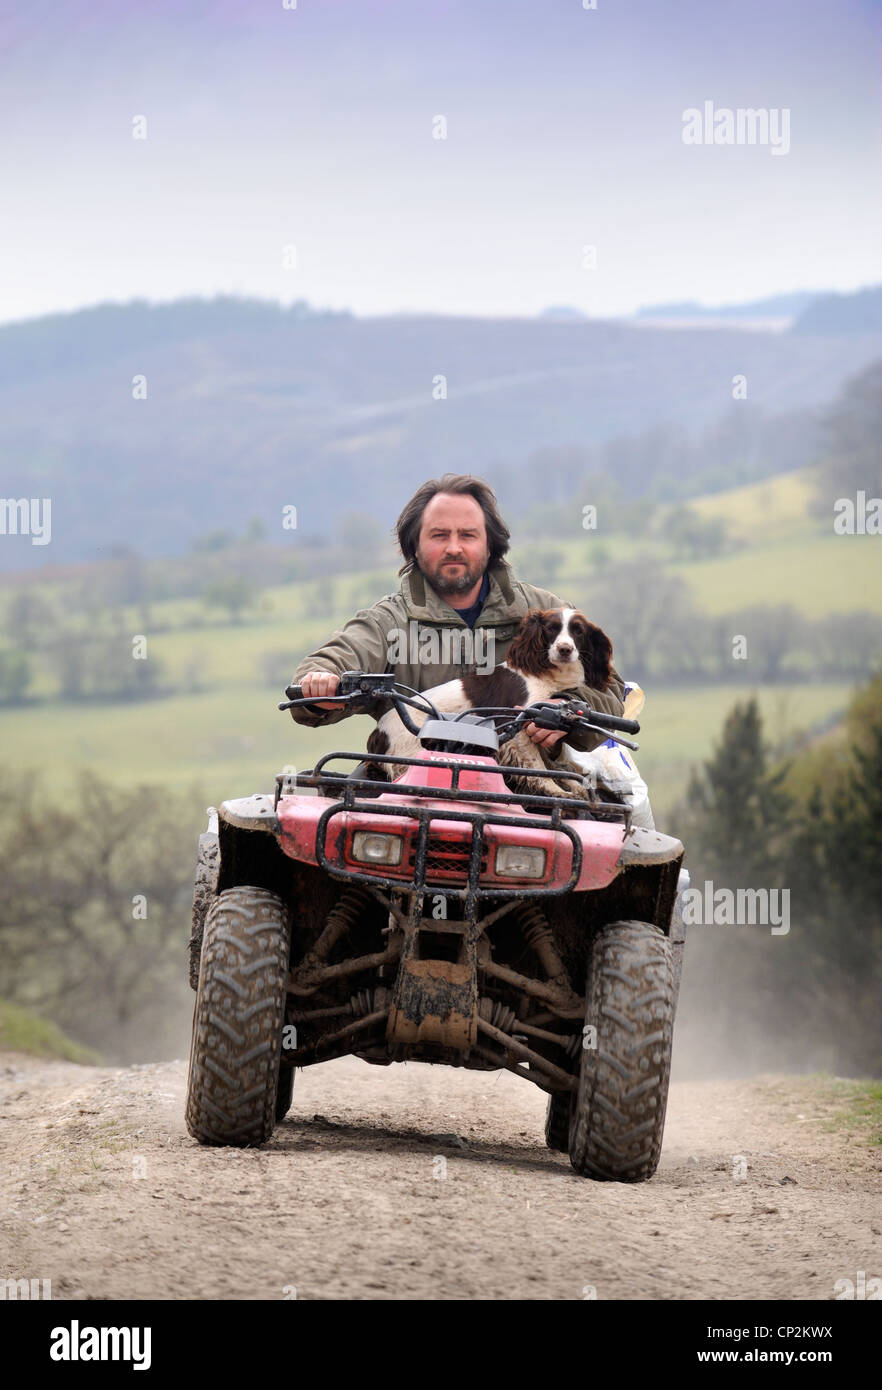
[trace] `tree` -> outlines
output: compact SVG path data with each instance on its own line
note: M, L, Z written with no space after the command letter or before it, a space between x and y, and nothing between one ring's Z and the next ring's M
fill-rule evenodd
M694 508L687 506L674 507L667 519L664 529L671 543L676 558L692 562L710 558L721 553L728 547L728 525L723 518L703 518Z
M882 436L882 359L849 380L835 406L825 418L826 446L821 465L816 510L831 525L835 499L845 496L854 497L860 489L869 497L882 497L882 452L879 448L879 441Z
M243 575L227 574L215 580L206 587L203 597L206 606L225 609L233 623L239 623L244 610L253 606L258 597L258 592Z
M548 588L554 589L565 558L563 551L549 546L531 545L520 549L519 556L519 570L532 582Z
M2 650L0 654L0 704L9 705L21 703L31 683L32 673L30 661L24 652L16 650Z
M148 577L145 563L142 557L128 548L119 548L112 557L110 563L104 571L105 589L108 603L118 604L135 604L145 600L148 588Z
M588 616L603 627L613 642L615 663L618 670L638 680L656 665L666 664L682 671L683 667L678 650L670 635L671 614L676 613L679 625L684 626L690 621L698 623L688 587L682 579L669 573L655 560L648 558L622 564L609 565L599 574L587 610Z
M878 676L853 698L846 720L848 741L845 759L833 780L825 839L827 850L827 872L843 896L851 901L856 912L869 921L882 925L882 893L880 889L880 847L882 843L882 676Z
M174 1055L186 1040L187 995L185 949L195 843L204 799L147 786L119 788L90 773L82 775L73 793L59 797L57 786L45 786L31 772L0 776L0 855L4 864L4 948L0 956L0 995L51 1018L73 1037L123 1063Z
M761 717L755 696L742 703L736 703L725 720L721 738L711 758L689 779L688 802L690 857L696 857L707 874L731 885L771 884L780 865L790 819L790 798L783 786L786 769L771 769L768 748L763 738Z
M865 679L877 668L882 660L882 617L865 609L847 613L835 613L815 621L810 630L810 644L813 652L815 669L824 674Z
M270 649L262 652L258 658L256 671L261 684L282 692L287 684L291 682L298 658L293 649Z
M268 534L266 525L262 518L256 516L251 518L246 528L245 535L245 542L248 544L258 544L266 540Z
M695 887L710 877L716 887L776 887L788 893L790 932L776 937L759 927L693 928L686 952L696 986L713 1000L713 1025L723 1046L737 1053L741 1068L748 1062L768 1069L826 1067L843 1074L879 1074L882 1067L882 1017L878 1005L882 982L882 896L879 891L879 846L882 841L882 677L878 677L854 697L839 741L830 735L783 767L770 765L755 700L733 707L714 755L692 779L688 797L675 815ZM707 1029L701 1046L708 1048Z
M80 633L63 632L56 645L55 654L59 679L59 694L62 700L75 700L83 695L86 676L87 664L83 641Z
M210 553L229 548L234 544L235 538L229 530L216 529L196 539L191 546L195 553Z
M791 605L772 605L755 605L729 617L732 636L743 635L746 639L746 659L743 663L735 662L735 666L743 665L755 677L765 682L772 683L780 679L787 659L808 641L808 625L800 613Z
M104 637L86 646L86 691L90 696L99 698L142 699L157 694L164 667L152 653L147 659L134 659L130 637L126 633L111 637Z
M32 587L18 589L12 596L6 609L5 622L6 633L13 644L31 649L45 645L55 628L55 613L43 597Z
M310 587L305 593L305 604L306 614L316 617L329 617L336 613L338 603L337 592L337 586L333 580L325 578Z

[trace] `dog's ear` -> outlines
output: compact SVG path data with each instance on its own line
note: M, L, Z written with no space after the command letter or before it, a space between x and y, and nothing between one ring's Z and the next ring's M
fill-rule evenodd
M585 675L585 683L592 688L603 691L608 688L611 680L612 644L609 638L601 628L585 620L585 633L579 635L578 645Z
M509 648L505 659L507 664L522 673L529 675L537 675L551 666L548 654L549 642L545 626L546 611L537 608L529 610L522 619L520 627Z

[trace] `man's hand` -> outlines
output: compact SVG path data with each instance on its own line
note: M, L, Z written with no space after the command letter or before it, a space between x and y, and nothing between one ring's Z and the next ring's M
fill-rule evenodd
M531 721L525 727L524 731L534 744L550 749L566 737L565 732L541 728ZM563 698L554 698L548 703L566 703Z
M304 676L300 683L303 697L307 698L333 695L339 687L340 679L338 675L327 671L311 671ZM319 708L326 709L342 709L346 707L343 702L318 699L317 703Z

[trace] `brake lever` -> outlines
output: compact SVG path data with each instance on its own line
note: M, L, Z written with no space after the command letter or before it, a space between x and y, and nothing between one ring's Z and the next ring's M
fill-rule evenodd
M574 713L571 706L564 703L538 702L520 712L516 718L499 730L500 744L509 741L527 722L533 722L538 728L570 734L576 730L589 730L602 736L605 741L609 739L634 751L639 751L639 744L607 729L601 727Z
M573 728L577 727L581 730L588 730L601 734L605 741L611 741L624 746L633 751L639 751L639 744L624 737L620 734L612 732L583 719L576 719L573 724Z

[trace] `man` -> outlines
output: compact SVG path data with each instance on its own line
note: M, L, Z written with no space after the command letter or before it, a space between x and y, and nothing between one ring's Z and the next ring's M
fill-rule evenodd
M299 664L292 681L302 686L304 696L315 697L323 714L302 707L290 710L296 722L312 727L333 723L347 716L346 706L332 700L344 670L393 671L397 681L421 691L473 672L487 673L503 661L523 615L531 608L576 607L549 591L516 580L504 557L509 548L510 533L498 512L495 494L486 482L470 475L445 474L440 480L427 480L403 509L395 526L404 562L400 590L363 609ZM573 748L590 752L605 737L587 732L567 735L529 723L525 731L549 759L557 760L564 737ZM594 708L621 717L624 684L616 671L607 693L581 685L572 690ZM386 700L359 709L377 719L390 707Z

